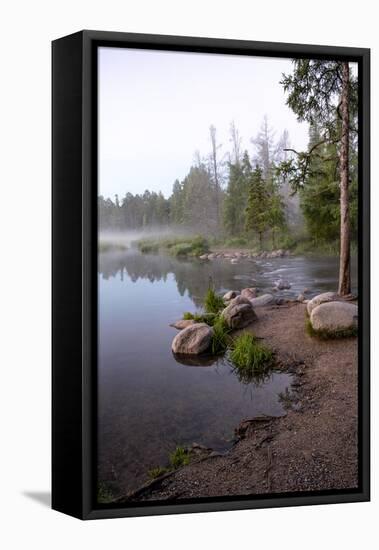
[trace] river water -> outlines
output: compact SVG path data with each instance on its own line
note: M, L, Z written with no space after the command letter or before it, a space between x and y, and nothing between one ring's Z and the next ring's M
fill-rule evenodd
M98 478L116 497L134 489L147 480L149 469L167 464L169 454L179 445L184 446L196 442L222 452L232 445L235 428L242 420L259 414L280 415L284 412L279 396L291 383L290 374L272 373L263 383L241 383L226 360L212 360L202 364L184 364L177 361L171 353L171 341L178 332L168 324L182 317L183 312L199 310L211 279L218 293L255 286L262 292L271 290L274 282L280 277L288 279L292 286L289 291L277 292L277 296L296 296L307 287L311 296L323 291L337 289L338 259L331 257L290 257L250 261L246 260L234 265L225 259L206 262L197 260L183 261L161 254L142 254L133 248L126 251L110 251L99 254L98 292L99 303L98 418ZM356 261L353 265L353 290L356 290Z

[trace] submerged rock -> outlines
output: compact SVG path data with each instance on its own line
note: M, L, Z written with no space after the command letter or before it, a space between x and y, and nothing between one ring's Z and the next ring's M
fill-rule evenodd
M200 354L205 352L210 347L213 333L213 329L204 323L195 323L181 330L175 337L172 343L172 351L176 354Z
M323 303L334 301L338 301L339 297L336 293L332 292L326 292L316 296L309 301L307 305L307 310L309 315L311 315L313 309L315 308L319 305Z
M290 289L291 287L291 285L288 280L283 279L279 279L279 280L275 282L275 285L278 290L283 290Z
M231 329L241 329L246 327L252 322L257 319L257 317L253 308L250 301L240 296L239 296L231 302L221 313L227 324Z
M170 326L179 330L183 330L185 328L194 324L195 324L195 320L191 319L182 319L170 324Z
M349 331L357 328L358 324L358 309L357 305L341 301L331 301L327 302L324 302L313 309L310 318L311 325L314 330L333 334L343 331Z
M253 307L260 307L268 305L274 301L273 295L269 294L262 294L264 295L258 297L251 300L251 303Z

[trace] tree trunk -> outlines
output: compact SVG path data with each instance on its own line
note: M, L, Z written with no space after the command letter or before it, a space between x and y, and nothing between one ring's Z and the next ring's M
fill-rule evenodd
M342 128L341 145L339 158L340 168L340 260L339 281L338 294L342 296L350 294L351 290L350 271L350 233L349 210L349 67L348 62L344 62L342 69L342 81L343 79L341 98L341 106Z

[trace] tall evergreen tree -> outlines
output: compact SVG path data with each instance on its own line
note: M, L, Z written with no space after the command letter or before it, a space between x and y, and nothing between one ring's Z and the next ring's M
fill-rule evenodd
M304 60L298 58L294 62L294 69L292 74L283 76L282 84L288 94L287 103L297 116L299 121L308 121L311 125L318 123L322 131L322 140L306 152L292 151L297 157L287 162L283 167L284 171L290 175L295 189L305 184L309 169L312 156L320 154L320 149L325 144L336 144L338 157L340 214L340 262L338 291L340 295L348 295L351 290L350 267L350 234L349 189L350 163L351 154L350 147L351 134L356 133L355 125L358 106L357 97L358 85L357 78L353 76L346 61Z
M259 238L260 248L262 248L263 238L264 232L267 230L269 221L268 215L269 205L269 198L262 170L257 164L256 167L252 173L250 178L248 198L246 210L246 224L245 222L246 231L252 231L258 234Z

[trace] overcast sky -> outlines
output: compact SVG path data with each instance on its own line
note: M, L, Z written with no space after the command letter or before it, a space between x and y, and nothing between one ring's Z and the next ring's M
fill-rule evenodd
M291 61L286 59L140 50L102 47L99 52L99 194L113 198L116 193L122 198L127 192L142 193L146 189L163 192L166 197L170 195L175 178L182 180L189 171L196 149L204 156L210 152L209 127L212 123L216 127L218 140L222 145L222 153L230 150L229 132L230 122L234 120L243 140L241 146L253 154L254 148L250 140L258 133L265 113L278 139L285 128L289 131L291 145L299 151L307 146L307 125L298 123L294 114L285 104L285 95L279 82L283 73L290 72L292 68Z

